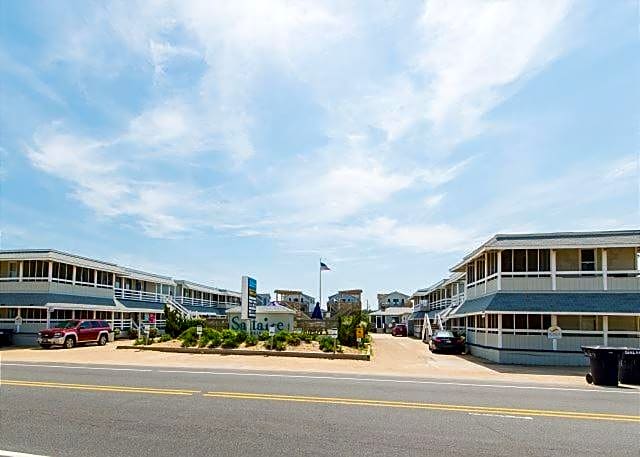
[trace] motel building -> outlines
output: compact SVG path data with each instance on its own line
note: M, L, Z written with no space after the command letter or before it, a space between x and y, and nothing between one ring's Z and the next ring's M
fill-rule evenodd
M585 365L588 361L581 351L581 345L598 345L628 347L640 347L640 275L639 266L640 230L598 232L497 235L473 251L452 268L453 272L466 274L465 301L448 314L446 325L453 330L464 332L472 354L496 362L508 364ZM555 325L561 329L554 334L547 329Z
M53 250L2 250L0 254L0 329L14 331L14 344L35 344L37 332L42 329L54 327L63 321L71 319L99 319L108 321L112 328L121 330L136 329L143 323L162 329L164 325L164 304L186 317L224 316L227 309L238 305L241 301L239 293L124 267L111 263Z
M465 272L454 272L448 277L426 288L417 290L410 298L413 307L413 311L409 318L409 325L410 333L414 336L422 339L426 339L432 335L435 331L444 329L447 317L451 312L464 302L465 296Z

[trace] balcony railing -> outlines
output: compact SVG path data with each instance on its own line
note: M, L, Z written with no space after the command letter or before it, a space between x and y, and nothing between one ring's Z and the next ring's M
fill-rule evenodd
M118 288L114 288L114 294L116 298L125 299L145 301L164 303L167 299L167 295L163 294L150 292L134 290Z
M235 306L239 305L239 303L228 301L222 301L210 300L188 297L181 296L173 298L179 303L189 305L200 306L223 307Z

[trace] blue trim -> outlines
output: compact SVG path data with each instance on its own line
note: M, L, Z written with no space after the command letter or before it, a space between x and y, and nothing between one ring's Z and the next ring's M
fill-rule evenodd
M99 306L111 306L115 307L115 303L112 298L61 294L41 293L0 293L0 306L39 306L43 307L50 303L83 304Z
M526 352L549 353L557 353L578 354L582 354L582 351L557 350L547 349L532 349L510 348L500 348L492 346L481 345L479 344L466 342L467 345L481 348L495 350L503 352L505 351L516 352Z

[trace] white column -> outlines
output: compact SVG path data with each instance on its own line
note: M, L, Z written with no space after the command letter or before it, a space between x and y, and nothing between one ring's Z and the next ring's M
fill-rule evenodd
M551 326L557 326L557 315L553 315L552 313L551 318ZM557 349L557 339L553 339L552 342L552 347L555 352Z
M97 287L98 283L98 277L97 279L98 274L98 270L96 270L98 269L94 270L94 287Z
M551 276L552 290L557 290L557 281L556 274L557 270L556 261L556 250L551 249L550 254L550 260Z
M53 263L54 262L50 261L48 263L48 282L52 282L53 267Z
M497 254L497 290L502 290L501 277L502 270L501 259L501 252L503 251L498 251Z
M22 282L23 278L23 261L19 261L19 274L18 278L19 282Z
M51 308L47 308L46 311L46 328L50 328Z
M73 265L72 274L72 284L75 285L76 281L76 267L77 266Z
M488 254L489 253L485 252L484 257L484 291L486 294L487 290L487 285L488 279L487 281L488 271Z
M497 323L498 327L498 347L501 348L503 347L503 338L502 319L502 314L498 314L498 319Z
M608 316L603 316L603 344L604 346L608 346Z
M605 291L608 290L608 279L607 274L608 270L607 249L602 249L602 272L603 284L603 288Z

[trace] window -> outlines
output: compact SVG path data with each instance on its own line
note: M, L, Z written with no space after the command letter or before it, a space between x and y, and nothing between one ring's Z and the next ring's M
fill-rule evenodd
M525 330L528 329L527 320L527 315L525 314L516 314L514 320L515 318L515 329L521 330Z
M484 267L485 269L485 263L484 259L479 259L476 264L476 268L477 274L476 273L477 279L483 279L485 276L485 272Z
M21 312L21 316L25 319L42 320L46 320L47 316L47 312L46 309L26 308L22 308Z
M113 276L111 273L103 271L98 271L97 274L97 282L99 285L108 286L112 286L113 284Z
M531 329L542 329L542 319L541 315L535 314L533 314L528 316L528 328Z
M514 315L512 314L503 314L502 317L502 328L505 329L513 330L514 326Z
M491 275L497 273L497 253L495 252L491 252L489 253L488 254L488 274Z
M88 319L92 318L93 311L85 310L77 310L75 313L75 318L78 319Z
M67 320L72 319L72 310L53 310L51 315L51 319L56 320Z
M539 271L538 266L538 250L534 249L530 249L528 250L527 251L527 271L534 272L535 272Z
M10 308L0 307L0 319L14 319L17 315L17 308Z
M488 325L487 323L488 328L493 329L497 329L498 327L498 315L496 314L488 314L487 317Z
M474 267L473 263L469 263L467 266L467 284L469 284L475 282L475 274Z
M48 260L47 262L39 260L34 260L30 261L23 261L23 278L48 278Z
M543 321L543 325L542 328L546 330L547 329L551 327L551 316L549 315L544 315L542 317Z
M595 249L581 249L581 271L595 271Z
M91 269L83 267L77 267L76 270L76 280L77 282L88 283L92 283L94 282L93 269Z
M513 251L511 250L504 250L506 251L502 251L501 257L502 269L503 272L511 272L513 271L512 267L513 257Z
M580 316L576 315L561 315L557 317L557 325L563 330L580 330Z
M633 316L608 316L608 331L640 331L640 318Z
M73 271L73 266L68 264L58 262L54 262L53 265L52 278L57 279L68 281L72 281Z
M513 271L516 272L526 272L526 250L522 249L518 249L513 251L513 266L514 264Z
M81 323L79 328L82 329L86 329L91 328L91 323L90 321L86 321Z
M550 271L550 250L548 249L543 249L539 250L539 271Z

